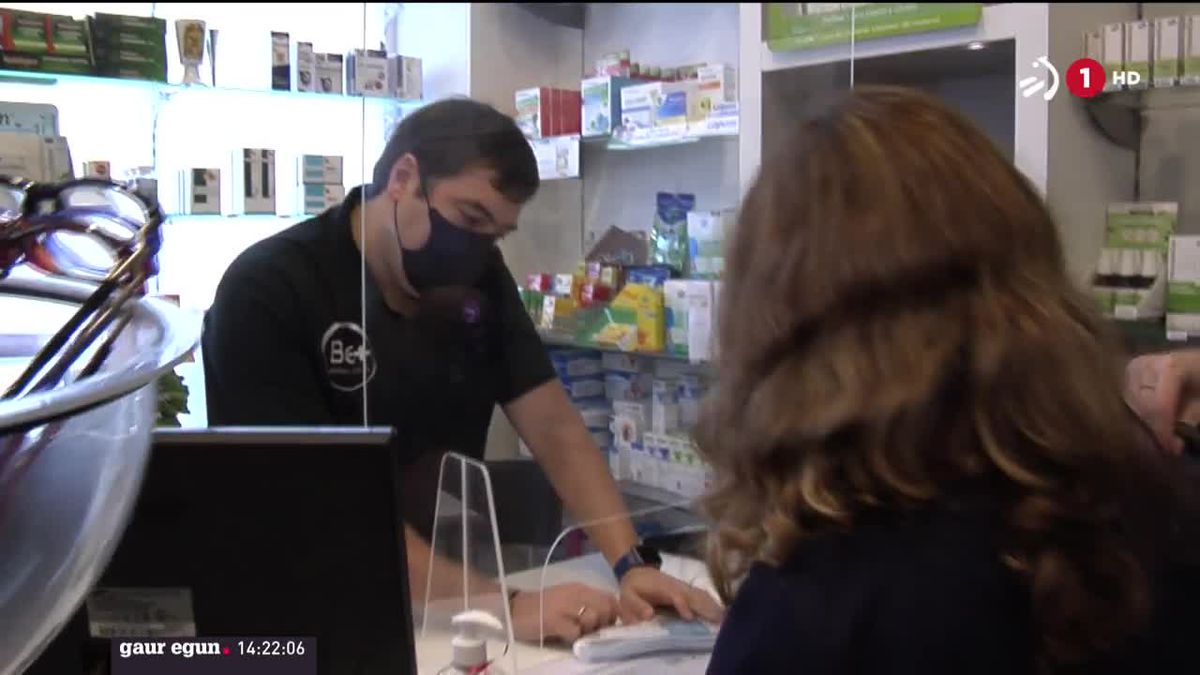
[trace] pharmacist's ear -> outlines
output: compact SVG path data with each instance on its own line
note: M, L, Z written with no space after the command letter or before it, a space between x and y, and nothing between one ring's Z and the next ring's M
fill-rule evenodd
M395 201L399 201L405 198L421 197L420 179L417 160L413 154L407 153L393 163L386 190L388 197Z

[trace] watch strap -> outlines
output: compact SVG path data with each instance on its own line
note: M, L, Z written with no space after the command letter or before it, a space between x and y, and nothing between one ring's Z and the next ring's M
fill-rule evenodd
M648 547L638 546L631 549L614 563L613 570L619 583L629 571L635 568L648 566L658 568L661 562L657 552Z

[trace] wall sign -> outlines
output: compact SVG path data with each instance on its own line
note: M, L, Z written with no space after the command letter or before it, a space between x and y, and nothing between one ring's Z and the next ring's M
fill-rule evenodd
M822 12L821 5L814 3L767 3L766 35L768 47L773 51L794 51L850 42L852 24L856 41L941 30L974 25L980 21L983 3L869 3Z

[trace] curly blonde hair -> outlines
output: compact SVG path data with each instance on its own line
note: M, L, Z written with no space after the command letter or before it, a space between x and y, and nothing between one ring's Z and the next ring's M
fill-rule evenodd
M1092 301L1072 287L1054 224L1038 193L977 127L932 97L899 88L861 87L802 125L793 141L767 160L745 201L730 250L719 327L718 385L698 441L719 477L705 504L715 523L710 542L709 568L727 602L753 562L782 563L806 536L851 528L867 511L916 509L939 504L949 490L968 485L1001 509L1005 531L999 558L1023 575L1030 589L1043 666L1081 662L1140 630L1149 612L1149 585L1144 552L1127 527L1133 509L1126 488L1137 474L1139 437L1121 395L1121 351Z

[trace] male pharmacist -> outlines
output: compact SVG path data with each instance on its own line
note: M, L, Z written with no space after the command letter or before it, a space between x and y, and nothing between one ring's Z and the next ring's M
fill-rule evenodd
M686 618L720 619L721 611L711 596L659 571L657 553L639 544L605 460L561 387L496 244L516 229L519 213L538 188L538 173L531 149L512 119L484 104L462 98L432 103L402 120L375 166L372 183L352 191L340 205L250 247L226 271L207 316L201 341L211 425L388 425L396 428L403 456L409 566L414 589L423 593L429 562L428 536L441 456L446 450L481 458L494 405L499 404L578 522L605 521L587 530L620 579L620 597L578 584L555 587L545 595L546 631L568 641L620 619L629 623L651 617L655 606L672 607ZM509 598L518 637L533 640L539 636L539 594L517 593ZM462 578L445 570L438 579ZM472 589L492 583L479 577Z

